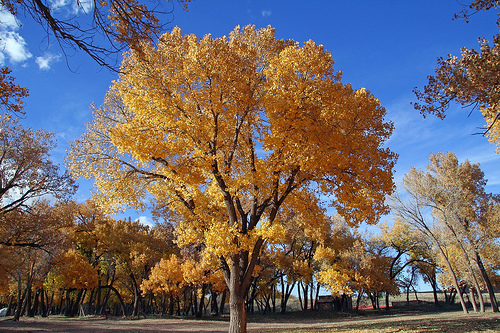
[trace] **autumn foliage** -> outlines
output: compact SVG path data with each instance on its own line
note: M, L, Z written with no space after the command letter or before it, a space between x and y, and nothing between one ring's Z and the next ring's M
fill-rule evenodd
M392 132L392 124L384 121L385 109L366 89L355 90L340 82L341 75L333 69L332 55L310 40L302 46L290 40L276 40L272 27L256 30L253 26L237 27L226 37L183 35L178 27L160 37L157 47L147 43L141 44L140 52L133 50L123 60L122 74L107 94L105 103L94 111L94 119L81 139L73 143L68 163L75 176L94 177L102 204L109 208L131 206L145 208L145 198L153 198L152 208L158 212L165 209L174 211L182 217L177 229L180 244L204 244L207 253L217 257L231 292L233 313L240 313L237 321L245 322L243 300L245 291L264 243L271 242L283 232L276 217L287 200L300 212L305 204L292 198L314 197L316 192L331 196L330 204L353 226L363 221L375 223L380 215L386 212L383 197L392 191L392 168L396 156L382 145Z
M478 164L460 163L452 153L431 155L428 172L411 168L403 182L408 196L393 195L391 208L396 217L394 223L382 225L380 236L366 237L355 229L363 223L373 224L390 211L384 199L394 191L392 170L398 156L384 146L394 129L378 99L364 88L356 89L341 82L341 72L334 69L333 56L314 41L302 43L276 38L274 28L237 27L224 37L185 35L178 27L160 37L157 43L145 37L158 32L156 17L143 6L118 7L119 1L101 2L100 7L109 7L117 38L133 47L124 56L119 77L109 89L101 106L92 106L93 119L81 137L72 143L66 161L72 176L93 179L95 187L92 199L80 204L70 199L76 188L72 179L49 160L49 151L55 147L52 133L25 128L11 115L22 111L20 100L27 92L16 86L7 69L3 71L1 91L5 93L0 102L10 114L0 117L2 149L0 191L0 291L15 319L25 315L63 313L67 316L110 313L138 318L148 314L195 315L224 313L228 297L231 332L246 332L246 311L275 312L278 299L281 312L286 312L294 290L302 310L316 310L320 287L345 300L346 296L369 297L375 309L384 295L388 310L389 296L398 294L403 286L408 292L419 275L431 284L436 294L438 280L455 291L464 305L463 294L468 287L472 297L481 298L480 288L487 288L494 309L496 305L493 289L499 264L497 258L499 198L484 191L486 182ZM156 222L153 227L129 218L114 218L111 214L129 209L149 210ZM449 100L442 96L443 86L424 92L438 98L439 107L422 107L423 112L439 114ZM142 37L136 34L143 19L152 24ZM484 102L481 109L496 112L492 103ZM130 22L121 21L127 15L138 20Z

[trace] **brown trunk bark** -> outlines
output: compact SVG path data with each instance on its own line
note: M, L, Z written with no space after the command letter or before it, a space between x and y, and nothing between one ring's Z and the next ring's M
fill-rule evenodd
M227 291L225 289L222 294L220 304L220 308L219 310L220 314L224 314L224 311L226 300Z
M245 303L245 294L250 284L252 275L261 249L264 243L263 239L259 238L254 246L251 256L248 251L240 251L230 256L229 264L224 258L221 258L221 265L222 263L224 277L230 293L230 324L229 333L245 333L247 323Z
M230 307L230 320L229 333L246 333L247 323L245 303L243 297L238 297L239 290L233 290L233 288L230 288L230 301L229 299Z

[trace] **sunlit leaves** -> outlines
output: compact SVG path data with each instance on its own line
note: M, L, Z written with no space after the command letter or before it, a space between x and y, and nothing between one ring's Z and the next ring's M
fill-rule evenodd
M424 115L433 114L443 119L451 102L456 102L464 106L478 107L486 122L484 133L488 136L490 141L498 146L500 145L500 126L498 120L500 114L499 109L500 97L498 86L500 63L500 35L495 35L492 44L484 38L479 39L479 50L462 48L460 57L451 55L438 58L435 75L428 76L428 83L422 91L414 89L416 96L422 104L416 103L414 107ZM469 10L486 10L498 7L498 2L489 0L483 1L473 1L465 10L454 16L467 18L471 15Z
M265 242L280 242L287 232L278 215L294 210L311 222L308 232L312 236L323 224L313 217L323 215L324 203L318 199L321 194L352 226L362 222L375 223L387 209L383 198L393 190L392 169L397 155L382 147L394 128L392 123L384 121L385 110L371 93L364 89L356 90L340 82L340 73L333 69L332 55L310 40L301 46L292 41L277 39L271 27L256 30L254 26L237 27L226 37L183 35L179 27L161 36L157 44L143 43L125 56L120 77L110 89L102 106L94 109L94 119L81 139L72 145L68 161L74 176L94 177L100 205L108 209L129 207L144 208L150 198L155 212L173 211L180 216L176 231L180 245L198 246L220 262L227 282L239 284L231 292L232 297L242 297L249 283L261 249ZM244 265L245 269L229 268Z

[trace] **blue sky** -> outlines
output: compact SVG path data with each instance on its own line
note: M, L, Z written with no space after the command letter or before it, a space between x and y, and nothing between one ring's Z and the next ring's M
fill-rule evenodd
M186 33L193 33L199 36L209 33L215 36L227 35L237 25L253 24L258 27L273 26L279 38L289 38L301 42L311 39L331 52L337 69L343 71L343 82L352 84L354 88L365 87L381 100L388 112L387 119L395 122L396 130L387 145L400 156L394 177L400 180L410 167L424 168L430 153L453 151L461 161L467 159L475 163L479 162L488 180L488 192L500 193L499 155L495 154L495 147L480 135L473 135L484 122L478 111L470 115L459 106L450 108L447 119L442 121L434 117L423 118L410 104L415 98L412 92L413 87L422 88L426 81L426 76L432 74L438 56L445 56L449 53L458 55L462 46L478 48L477 38L483 36L491 40L498 31L495 12L484 12L474 15L468 24L460 20L452 20L453 14L463 9L457 0L393 1L330 0L324 1L221 1L195 0L189 6L189 11L184 11L176 4L172 26L177 25ZM54 161L62 163L69 142L79 137L85 129L84 125L91 120L90 103L100 104L108 87L117 75L97 66L84 52L74 52L66 60L57 44L52 44L45 37L44 31L29 18L19 16L20 27L5 14L0 14L0 62L11 67L18 83L29 88L31 96L26 99L26 116L22 123L33 128L44 128L57 134L58 147L53 153ZM90 184L82 182L76 198L82 201L90 195ZM58 4L71 6L70 1L59 0Z

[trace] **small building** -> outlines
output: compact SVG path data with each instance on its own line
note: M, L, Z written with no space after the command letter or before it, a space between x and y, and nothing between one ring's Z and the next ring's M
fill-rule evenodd
M340 312L352 310L352 297L348 295L344 294L340 296L324 295L326 296L319 296L317 302L317 306L318 310L322 310Z

